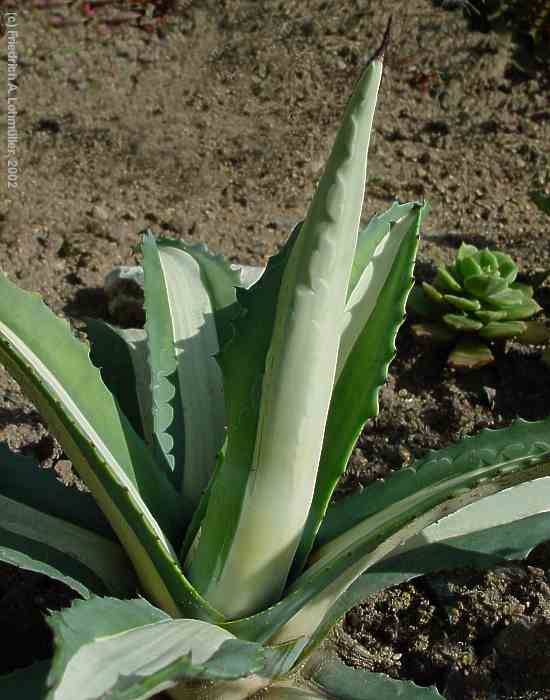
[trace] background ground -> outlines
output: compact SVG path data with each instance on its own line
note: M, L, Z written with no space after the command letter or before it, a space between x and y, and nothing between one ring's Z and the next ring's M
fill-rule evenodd
M548 65L505 27L486 33L474 31L460 9L450 11L427 0L326 2L322 0L176 0L172 3L141 3L166 21L155 29L99 24L97 17L85 25L78 1L61 10L41 11L22 1L17 3L18 21L18 190L8 190L4 174L0 182L0 267L23 288L39 292L56 312L72 319L78 328L83 316L108 317L102 281L113 266L137 262L136 249L145 226L206 244L237 262L264 263L303 215L329 149L347 96L369 53L377 47L390 13L394 21L369 164L369 191L365 215L386 208L393 199L428 198L432 204L421 244L419 274L429 276L433 262L449 261L462 240L512 253L528 278L550 268L550 221L532 205L527 193L550 184L550 109ZM547 697L549 657L530 653L547 645L550 616L550 558L541 551L531 563L488 574L463 573L450 580L432 577L380 597L347 615L346 629L360 644L347 654L351 662L428 684L437 682L450 698ZM445 354L418 348L405 328L388 385L382 393L381 413L360 440L343 487L349 489L401 466L424 451L486 426L505 425L518 415L534 420L550 414L549 370L541 364L538 350L524 351L510 345L494 367L462 377L444 370ZM0 624L13 640L6 668L25 664L33 655L46 653L49 643L38 613L65 601L63 591L5 567L0 578ZM16 449L36 454L46 465L64 464L63 457L16 386L4 373L0 374L0 438ZM511 627L524 646L511 652L502 636ZM550 288L542 285L536 297L550 316ZM109 18L132 8L122 1L107 8ZM6 100L0 101L0 119L6 123ZM6 60L6 39L0 45L0 59ZM517 669L508 657L523 659ZM524 638L516 625L527 625Z

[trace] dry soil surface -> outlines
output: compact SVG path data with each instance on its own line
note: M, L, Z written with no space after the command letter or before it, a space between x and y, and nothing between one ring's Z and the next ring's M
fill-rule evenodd
M40 293L55 312L70 319L79 330L83 316L107 317L103 278L115 265L136 263L141 231L145 228L200 242L236 261L259 265L276 251L305 210L331 144L345 102L366 58L379 44L390 13L394 19L369 164L369 187L364 216L386 208L392 200L427 199L433 204L421 238L419 276L428 279L435 263L450 261L462 240L508 252L517 260L527 280L550 268L550 220L533 205L527 193L550 184L550 107L548 62L531 55L510 31L474 32L460 9L451 11L428 0L328 2L321 0L186 0L148 5L168 20L156 30L113 24L108 32L95 21L83 24L78 2L68 3L63 29L52 29L52 15L21 0L16 3L19 59L17 85L18 187L8 190L4 167L0 181L0 267L23 288ZM344 628L357 643L345 652L349 662L428 685L436 681L449 698L549 698L550 558L542 549L530 562L487 573L463 572L416 581L374 598L347 615ZM496 365L461 377L445 369L445 352L418 347L405 327L386 388L382 391L380 416L366 427L342 487L348 490L404 465L428 448L438 447L483 427L507 425L517 416L535 420L550 414L550 370L540 362L540 349L523 350L513 344L498 353ZM22 665L48 651L50 641L37 613L67 601L60 588L4 567L0 579L0 625L13 643L6 667ZM64 457L15 383L0 373L0 438L17 450L37 455L44 465L66 468ZM550 316L550 290L544 283L535 293L546 314ZM112 15L131 9L123 2L108 8ZM6 124L7 101L0 100L0 120ZM520 647L510 655L508 629ZM6 62L6 39L0 42L0 58Z

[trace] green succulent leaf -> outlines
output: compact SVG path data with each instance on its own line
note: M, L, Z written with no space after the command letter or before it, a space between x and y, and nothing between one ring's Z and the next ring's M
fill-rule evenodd
M448 310L447 304L443 308L440 303L436 302L426 293L422 287L415 285L411 291L408 298L408 311L421 318L436 320L441 317L443 309Z
M96 533L112 540L116 538L107 520L90 494L64 485L57 476L55 469L43 469L31 458L12 452L7 446L0 443L0 494L15 501Z
M490 275L494 275L498 270L498 263L497 259L491 251L486 248L479 253L479 261L482 266Z
M479 301L475 299L471 299L463 296L457 296L450 294L444 294L444 299L449 305L454 307L462 311L467 312L473 312L477 311L482 307Z
M546 453L550 448L550 417L544 420L531 422L519 419L507 428L481 430L477 435L466 437L446 448L428 451L426 455L406 468L392 474L386 480L374 482L361 493L351 494L331 505L317 539L316 548L320 547L346 532L371 515L381 511L394 504L407 494L415 492L432 483L446 480L450 475L477 468L481 463L491 469L502 468L517 459L519 464L530 464L532 460L544 460Z
M479 251L477 247L470 244L462 243L457 253L457 261L460 262L464 260L472 257L478 255Z
M470 339L466 338L459 341L454 347L448 357L447 364L454 369L463 370L471 370L480 368L493 363L495 359L493 354L488 346L484 343L476 339Z
M524 294L518 289L507 288L499 292L487 296L487 302L492 305L498 308L503 308L508 310L510 307L514 307L520 304L524 301Z
M443 315L443 321L452 328L458 331L467 332L473 332L478 331L483 327L483 323L463 314L455 314L450 313Z
M419 206L417 202L401 203L395 201L389 208L380 214L375 215L368 221L367 225L360 228L353 262L348 291L348 297L356 286L372 258L374 252L396 223L408 215L413 208Z
M500 277L506 281L510 286L514 281L518 273L518 267L509 255L498 251L493 251L493 254L497 260L499 273Z
M42 575L62 583L83 598L89 598L93 593L104 594L109 592L107 586L94 572L66 554L44 544L19 536L0 528L0 561L23 570Z
M147 448L133 429L104 385L96 368L90 363L86 347L73 336L67 323L50 312L38 296L20 290L4 276L0 274L0 360L35 402L75 465L81 468L81 476L86 481L84 462L90 470L91 466L82 456L84 450L97 454L98 470L105 469L103 462L110 464L110 479L116 472L121 483L142 503L145 510L151 509L168 533L174 533L176 516L174 499L169 484L156 472ZM41 327L42 333L37 336L33 330ZM76 441L68 436L78 432ZM18 308L18 315L13 315L12 308ZM165 535L159 532L160 539L165 539Z
M504 290L509 286L505 280L490 274L480 274L478 275L473 275L465 279L464 286L467 292L481 299L486 299L491 295L495 294ZM478 304L478 309L481 307Z
M516 282L510 283L510 288L521 291L527 298L532 298L534 294L534 289L532 285Z
M346 666L334 655L319 662L319 668L314 671L308 683L303 683L301 687L295 686L290 683L275 684L266 690L262 696L269 700L393 700L397 698L406 698L406 700L434 700L442 697L434 687L420 687L409 681L396 680L384 674L371 672Z
M89 361L87 348L74 337L67 323L55 317L37 296L20 290L0 274L0 360L33 401L91 492L129 556L145 590L160 605L177 616L188 605L212 620L220 619L220 615L199 596L182 574L172 545L180 538L177 494L155 464L147 447L136 433L101 380L100 373ZM42 330L38 337L35 332L36 327Z
M511 338L520 335L526 331L527 327L525 323L521 321L492 321L487 324L479 331L479 335L484 338L491 340L496 339Z
M331 700L324 692L321 694L313 689L309 689L289 686L274 685L266 690L262 697L268 700Z
M461 284L455 278L449 269L443 266L437 267L437 273L433 285L435 287L442 292L452 294L461 293L463 290Z
M441 309L441 307L447 307L444 296L441 292L432 285L426 282L422 282L422 288L427 298Z
M130 565L108 522L90 494L63 485L53 469L43 469L30 458L14 453L4 445L0 446L0 559L5 562L61 581L83 596L88 598L91 589L99 594L109 592L119 595L126 595L134 592L137 584Z
M235 321L233 335L223 348L219 358L223 373L228 420L228 447L215 479L210 483L208 499L202 501L202 507L206 507L206 514L203 522L200 543L204 553L198 556L196 552L197 542L186 566L192 580L207 582L215 569L214 562L217 556L226 557L231 543L231 527L235 527L238 514L253 458L253 451L258 419L261 382L274 324L275 304L286 262L299 230L298 226L281 251L269 259L266 270L252 289L238 289L238 302L246 312ZM219 542L220 511L225 514L223 525L226 536Z
M371 672L347 666L335 656L331 658L324 659L312 679L324 693L322 697L331 698L335 700L392 700L401 697L407 700L434 700L442 697L435 687L420 687L412 682L393 679L384 674Z
M478 311L474 312L474 315L481 320L484 324L488 323L492 321L499 321L508 318L508 311L498 310L500 311L483 309Z
M537 302L533 299L524 297L522 301L517 305L508 309L506 313L506 319L510 321L521 320L529 318L539 312L541 308Z
M461 257L457 256L456 268L460 275L464 281L471 277L477 277L483 274L483 269L475 257Z

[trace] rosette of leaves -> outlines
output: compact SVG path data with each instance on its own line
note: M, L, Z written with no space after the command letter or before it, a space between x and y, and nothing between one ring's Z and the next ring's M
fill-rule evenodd
M424 203L397 204L360 226L367 172L367 155L382 68L383 46L366 66L347 107L323 175L305 217L259 278L246 280L228 261L200 246L146 234L143 243L145 328L119 329L97 320L88 322L89 348L33 294L21 290L0 273L0 361L34 403L90 492L68 489L29 459L0 446L0 561L65 582L81 599L47 618L55 640L53 658L0 677L0 698L24 700L146 700L165 690L173 700L436 700L438 691L343 665L328 632L347 611L370 594L430 571L471 565L481 567L524 556L548 536L550 525L550 419L485 432L427 456L388 478L333 503L333 492L367 420L377 414L379 389L386 378L410 288Z
M515 281L519 270L510 256L504 253L487 249L480 250L474 245L462 243L454 264L439 267L435 277L431 283L424 282L413 289L408 302L409 308L416 316L427 320L412 325L412 331L417 338L435 342L453 344L447 362L450 367L461 369L475 369L491 363L495 360L490 344L514 338L524 342L537 344L547 340L548 332L544 324L526 321L542 309L534 299L532 286Z

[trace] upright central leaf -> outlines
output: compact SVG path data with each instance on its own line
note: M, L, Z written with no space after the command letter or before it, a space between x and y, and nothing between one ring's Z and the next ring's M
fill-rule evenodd
M191 577L213 605L218 606L230 618L252 613L277 599L284 588L311 504L337 363L340 335L365 189L367 154L376 100L382 72L382 55L380 51L369 63L352 96L325 171L307 215L286 262L276 299L276 311L265 309L272 332L261 359L260 376L248 376L247 402L242 411L229 411L229 438L226 456L213 489L203 527L192 553ZM231 474L239 474L241 483L244 469L246 474L241 495L228 499L228 489L239 490L240 483L231 482ZM226 386L230 386L235 363L223 362ZM224 492L223 524L219 522L221 493ZM256 406L250 405L256 394L261 393ZM252 340L255 331L245 324ZM270 283L268 272L265 281L261 289ZM254 351L244 346L245 354Z

